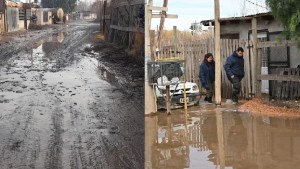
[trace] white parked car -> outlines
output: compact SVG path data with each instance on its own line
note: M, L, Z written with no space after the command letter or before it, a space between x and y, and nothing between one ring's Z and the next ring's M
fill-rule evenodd
M171 109L180 108L184 107L184 82L177 81L179 82L173 84L171 80L170 88L171 104ZM190 82L186 82L186 90L187 104L188 106L197 105L199 104L200 96L199 88L197 84L195 83ZM166 109L166 98L165 100L166 94L166 85L162 85L158 82L162 79L159 78L157 82L156 90L157 102L158 109Z

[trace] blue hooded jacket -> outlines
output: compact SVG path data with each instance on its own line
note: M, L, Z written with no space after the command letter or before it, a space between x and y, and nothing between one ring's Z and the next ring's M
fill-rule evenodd
M234 51L232 55L228 57L224 66L224 68L226 72L227 77L229 80L232 75L241 79L243 78L245 74L244 69L244 58L237 55L235 51Z
M214 62L210 63L206 61L204 61L200 66L199 78L200 78L201 83L204 88L208 88L210 83L211 85L215 80L215 64Z

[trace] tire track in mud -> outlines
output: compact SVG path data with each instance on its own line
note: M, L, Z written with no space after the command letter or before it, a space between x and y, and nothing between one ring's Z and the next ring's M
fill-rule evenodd
M62 128L62 121L63 115L61 114L59 109L56 109L54 113L52 115L52 121L53 129L52 127L53 132L51 135L48 145L48 151L46 154L46 159L45 168L48 169L59 169L63 168L62 165L62 161L61 157L62 153L63 141L61 135L63 131Z
M9 137L5 140L4 147L2 147L2 152L0 158L1 168L31 168L35 165L35 161L37 158L39 153L40 145L39 143L40 141L39 137L35 137L34 133L38 132L37 129L32 126L33 120L33 115L35 112L35 110L30 110L30 108L22 109L25 108L21 106L16 109L11 115L5 117L10 120L13 125L13 128L11 129ZM18 116L14 118L9 118L14 114L18 114Z
M144 167L144 153L143 155L144 139L143 130L144 120L143 99L138 98L134 95L130 95L119 86L115 84L111 84L101 77L101 70L98 70L97 64L89 65L94 60L89 56L83 56L82 53L84 45L91 43L89 37L98 27L94 25L90 26L75 26L72 28L58 30L66 32L66 36L62 46L55 49L49 56L56 58L61 65L45 70L34 70L22 74L28 81L33 80L28 88L35 88L35 90L24 92L24 99L19 98L17 103L21 107L15 108L13 112L8 112L3 116L1 113L0 126L3 118L7 118L11 120L18 119L15 123L21 121L19 125L15 124L11 125L10 131L15 132L7 136L9 141L0 139L0 143L5 146L0 148L0 162L7 168L15 168L19 169L36 168L56 169L65 168L77 169L81 168L94 169L115 169L122 168L139 169ZM77 80L70 81L78 83L70 86L66 86L65 81L62 85L56 78L67 79L72 75ZM124 52L112 52L115 56ZM16 147L14 150L9 148L10 144ZM52 77L54 82L49 81L49 77ZM16 164L11 164L16 161Z

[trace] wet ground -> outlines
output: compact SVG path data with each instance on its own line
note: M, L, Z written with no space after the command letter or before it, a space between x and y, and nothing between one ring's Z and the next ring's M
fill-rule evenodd
M45 29L26 32L18 32L1 36L0 47L0 162L0 169L14 168L19 169L26 169L39 168L53 169L70 168L74 169L85 168L98 169L109 168L135 168L139 169L144 167L144 123L143 80L138 73L126 74L142 67L138 65L127 61L126 55L123 50L101 40L94 41L95 35L99 29L99 24L84 22L75 22L64 25L54 25ZM108 58L120 58L118 62L113 63ZM96 45L98 50L94 50Z
M300 118L287 117L254 116L247 112L238 111L237 105L229 105L218 108L214 105L201 103L198 107L190 107L186 115L183 110L173 110L171 115L161 112L156 116L146 117L146 136L145 141L146 157L146 165L148 168L159 169L234 169L284 169L288 168L292 169L299 168L300 162L300 157L299 153L300 147Z

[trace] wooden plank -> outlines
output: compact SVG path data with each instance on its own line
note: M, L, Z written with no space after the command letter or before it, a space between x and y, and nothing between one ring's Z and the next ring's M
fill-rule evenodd
M230 56L231 52L232 52L230 48L230 41L232 40L226 39L227 48L226 49L227 56L224 58L223 64L223 68L225 84L226 89L225 93L227 94L225 94L226 96L224 97L228 98L230 97L230 93L228 92L230 92L229 88L231 87L229 83L230 83L228 79L227 78L226 73L224 67L224 65L228 56Z
M251 96L250 95L250 83L251 85L250 79L250 75L249 71L245 71L245 74L247 74L247 94L248 96L247 97ZM249 41L248 43L247 41L246 48L253 43L251 42L253 41ZM246 63L249 67L249 63L250 61L248 56L247 63ZM249 52L250 54L252 51L250 47Z
M110 28L113 29L121 31L132 32L137 32L144 33L144 29L143 28L131 27L125 27L114 25L110 25Z
M296 82L295 86L296 90L295 94L296 93L295 99L298 99L296 100L300 99L300 82ZM300 76L300 69L296 69L296 76Z
M284 40L280 42L276 41L272 41L258 42L258 48L263 48L272 47L287 46L295 46L298 44L294 41L290 40Z
M285 81L282 83L286 84L283 86L285 87L284 92L284 99L287 100L288 100L289 96L290 85L290 81ZM287 73L287 75L291 75L290 72L290 70L292 69L286 68L284 69L284 73Z
M280 75L274 74L270 74L268 75L264 75L258 76L258 80L268 80L283 81L293 81L300 82L300 78L299 76L291 75Z
M297 99L300 99L300 83L299 81L297 86L299 87L297 87L298 93L297 91L298 96L297 94ZM298 76L300 76L300 70L298 68Z
M177 19L178 17L178 15L176 14L166 14L166 16L165 16L161 14L152 14L152 18L163 18L161 17L172 19Z
M258 58L257 61L258 61L257 66L257 75L261 75L262 59L262 50L260 47L258 50L258 56L257 54ZM257 82L256 91L256 95L259 99L261 96L261 87L262 83L260 79L259 81L258 78L256 78Z
M295 90L294 89L294 84L297 83L293 81L291 82L290 80L290 82L289 89L290 87L289 92L289 100L292 100L294 96L295 95L293 95ZM291 69L290 70L290 75L295 75L295 69L293 68Z
M154 6L149 6L148 9L150 10L163 11L168 11L168 7L164 7Z

